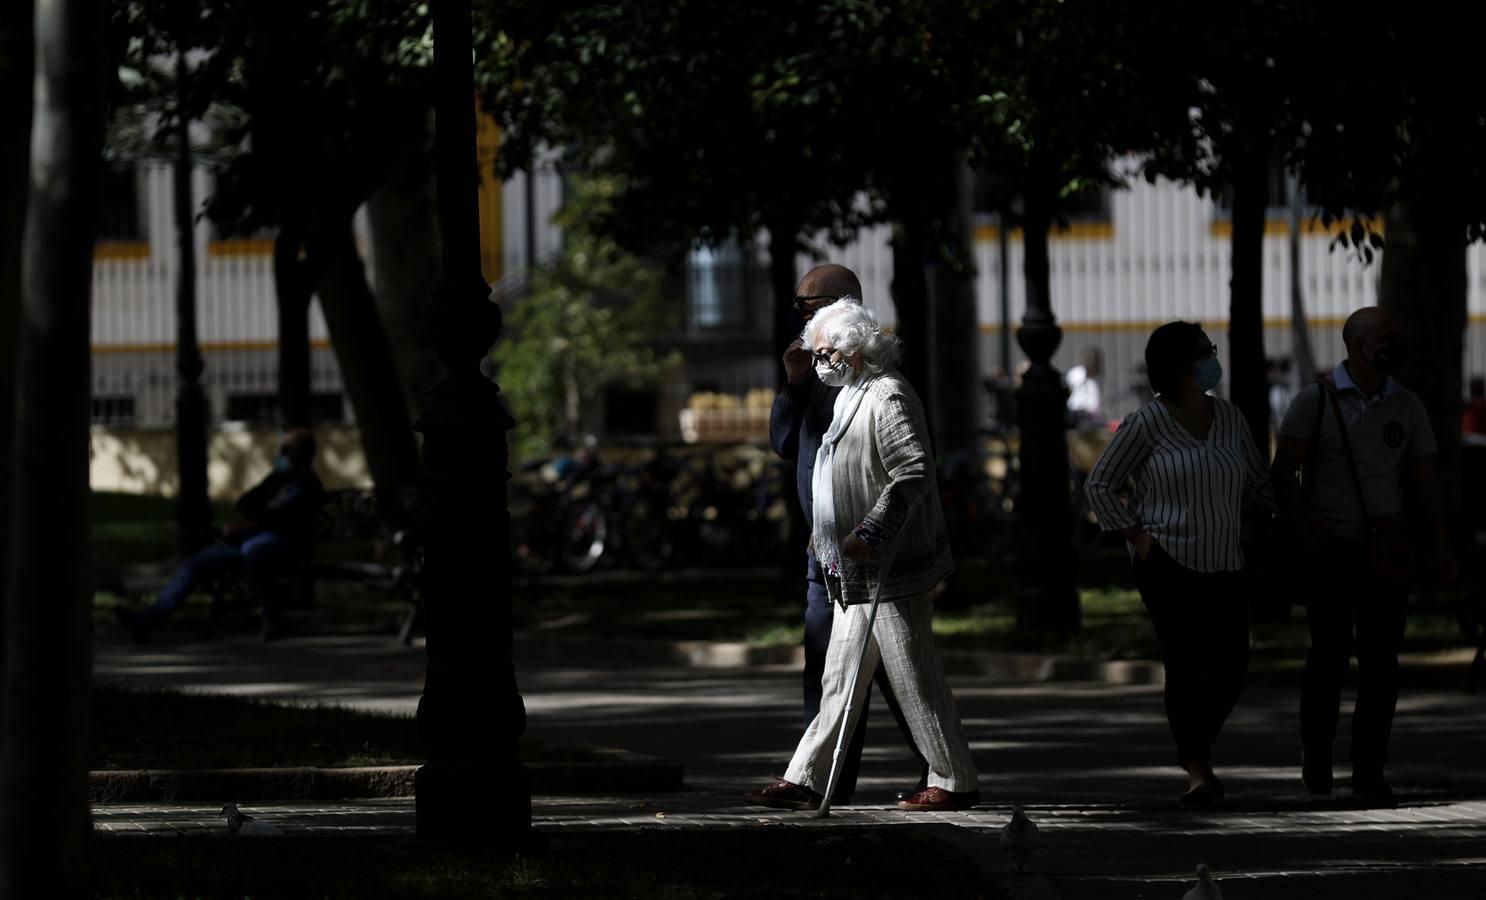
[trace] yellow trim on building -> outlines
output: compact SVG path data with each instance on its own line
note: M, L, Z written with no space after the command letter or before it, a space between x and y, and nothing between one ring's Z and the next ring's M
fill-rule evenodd
M1146 332L1151 331L1170 320L1148 320L1124 322L1058 322L1064 333L1101 333ZM1344 325L1346 316L1326 316L1307 319L1307 328L1340 328ZM1267 329L1291 328L1292 322L1289 318L1264 319L1263 327ZM1205 328L1226 329L1229 323L1226 319L1199 320ZM1001 326L996 323L982 323L979 328L981 334L994 335L1001 333ZM1469 322L1473 324L1486 323L1486 313L1475 313L1468 316ZM1012 331L1021 326L1017 322Z
M94 260L144 260L151 257L151 244L147 241L105 240L95 241L94 254Z
M94 344L91 348L91 352L101 354L124 353L157 353L166 352L173 353L176 349L175 342L158 342L154 343L124 344ZM201 352L231 352L273 350L278 348L278 341L265 340L261 341L208 341L200 343ZM312 339L309 343L311 349L326 349L331 347L330 341L326 339Z
M478 194L481 270L486 281L493 284L501 277L503 268L502 183L496 175L494 167L501 141L501 132L493 117L481 109L477 98L477 128Z
M272 256L274 247L274 238L231 238L208 241L207 256L214 257Z
M1092 240L1108 241L1114 239L1114 226L1112 221L1075 221L1064 227L1053 226L1048 235L1050 241ZM992 224L984 224L975 227L974 238L977 243L999 241L1000 227ZM1016 227L1009 232L1009 240L1016 241L1023 241L1023 229Z
M1124 331L1154 331L1161 325L1167 324L1168 319L1151 319L1143 322L1057 322L1064 334L1112 334ZM1346 324L1346 316L1319 316L1313 319L1306 319L1306 328L1339 328ZM981 334L1002 334L1002 327L992 322L981 322ZM1291 324L1290 319L1265 319L1265 328L1288 328ZM1227 328L1227 319L1199 319L1206 328ZM1466 317L1471 325L1486 324L1486 313L1474 312ZM1012 326L1013 334L1021 325L1021 321Z
M1309 236L1320 236L1333 237L1350 230L1355 220L1350 217L1326 226L1317 218L1307 218L1301 220L1301 234ZM1264 232L1266 237L1275 237L1288 236L1290 232L1290 221L1286 218L1266 218ZM1210 236L1228 238L1232 233L1232 223L1230 219L1214 219L1209 226ZM1379 234L1383 234L1383 219L1376 217L1362 219L1363 226Z

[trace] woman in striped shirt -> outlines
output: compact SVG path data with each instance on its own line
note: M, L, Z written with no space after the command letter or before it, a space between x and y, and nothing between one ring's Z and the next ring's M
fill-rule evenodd
M1208 394L1222 378L1216 348L1197 323L1171 322L1153 331L1144 354L1155 399L1126 417L1088 477L1084 489L1104 531L1123 531L1131 551L1135 580L1156 632L1165 671L1165 709L1181 763L1190 778L1181 803L1200 806L1222 798L1224 790L1211 765L1211 748L1240 693L1248 662L1248 615L1239 577L1243 562L1239 544L1241 508L1247 501L1274 510L1266 457L1259 452L1239 408Z

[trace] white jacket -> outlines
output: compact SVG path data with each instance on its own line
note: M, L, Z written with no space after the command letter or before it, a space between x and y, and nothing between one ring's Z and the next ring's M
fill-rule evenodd
M864 522L879 540L865 561L842 560L840 576L825 578L833 602L849 604L870 602L876 584L882 554L901 530L905 530L883 585L882 599L897 599L927 592L954 569L941 505L924 412L918 396L899 372L889 368L869 383L861 405L840 438L832 459L833 496L840 539Z

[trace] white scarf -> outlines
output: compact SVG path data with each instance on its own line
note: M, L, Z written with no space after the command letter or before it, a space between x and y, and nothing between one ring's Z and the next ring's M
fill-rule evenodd
M840 559L839 542L842 536L838 531L833 492L832 463L836 444L854 417L865 396L867 386L872 379L870 375L843 387L835 400L832 423L823 437L816 458L812 477L813 513L814 522L813 537L816 558L823 572L839 576Z

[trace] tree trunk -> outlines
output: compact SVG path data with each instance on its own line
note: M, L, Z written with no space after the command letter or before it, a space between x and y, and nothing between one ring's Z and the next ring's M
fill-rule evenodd
M208 495L206 402L200 381L204 368L197 337L196 316L196 248L192 186L193 164L186 99L188 71L184 53L178 53L176 65L177 112L174 175L174 217L178 243L176 368L179 380L176 402L176 431L179 483L176 505L178 550L184 559L211 542L211 509Z
M418 449L385 330L365 275L365 271L348 220L327 240L328 268L318 287L318 294L350 401L354 409L369 470L377 488L390 490L415 485L419 471Z
M1449 202L1449 187L1435 187L1436 194L1393 205L1387 213L1379 295L1380 305L1393 314L1404 329L1411 359L1400 380L1419 395L1428 413L1438 447L1437 463L1444 507L1451 524L1461 521L1462 503L1460 455L1463 339L1467 325L1467 274L1465 229L1462 218Z
M23 256L23 297L17 349L14 432L27 438L13 449L10 515L11 537L0 702L0 898L86 896L91 828L87 785L92 603L89 586L88 517L90 357L90 289L104 117L104 3L56 0L36 5L36 85L29 204Z
M301 261L301 253L304 249L303 232L297 224L286 223L281 226L274 243L274 277L278 315L278 392L281 424L286 428L305 428L313 425L310 345L309 340L309 311L314 281L310 278L307 261Z
M933 268L930 369L930 390L936 426L933 443L937 455L974 453L983 416L981 401L984 395L980 359L980 338L976 305L973 242L970 220L974 174L962 156L953 159L955 189L948 199L953 207L947 210L944 256Z
M1075 581L1077 562L1073 546L1070 500L1070 468L1066 434L1067 390L1051 359L1062 337L1051 307L1048 241L1054 191L1052 180L1039 159L1029 173L1024 191L1024 271L1027 306L1017 338L1030 363L1016 394L1021 485L1017 506L1021 528L1017 558L1020 587L1017 597L1018 628L1071 634L1080 628L1080 610Z
M929 292L927 274L927 226L919 216L903 217L894 223L891 243L893 264L891 289L897 321L897 334L903 347L902 373L927 402L929 395L928 348L929 328ZM926 404L926 413L932 415L932 409Z
M802 331L802 315L793 309L793 301L800 277L796 268L796 256L798 252L797 228L791 224L775 222L769 229L769 280L771 296L771 351L780 357L785 349ZM780 389L786 382L782 364L775 367Z
M11 140L0 141L0 385L15 385L16 338L22 300L22 246L25 230L30 172L30 142L34 89L34 3L28 2L0 5L0 122L11 123ZM3 679L5 649L6 579L9 544L10 474L12 469L15 399L14 390L0 387L0 679Z
M1304 301L1301 245L1302 241L1303 210L1301 205L1299 180L1292 176L1289 181L1290 189L1290 301L1292 346L1292 364L1295 370L1291 376L1289 386L1292 396L1315 379L1315 359L1310 339Z
M408 409L420 409L428 392L442 374L442 366L423 338L423 309L434 288L439 260L439 231L435 214L433 174L429 155L410 157L401 169L369 195L367 205L369 236L372 252L375 303L389 335L396 336L391 346Z
M1268 156L1257 150L1247 150L1235 156L1231 245L1232 272L1231 279L1228 361L1229 397L1245 418L1257 447L1269 447L1269 418L1262 310L1263 245L1267 200Z
M796 269L796 259L798 250L797 229L793 224L774 223L769 230L769 281L771 297L771 333L774 338L769 348L777 361L781 358L785 348L802 333L803 315L792 307L800 276ZM803 510L797 502L785 503L789 526L788 546L804 549L809 538L809 533ZM785 390L787 379L781 362L775 365L777 389Z

